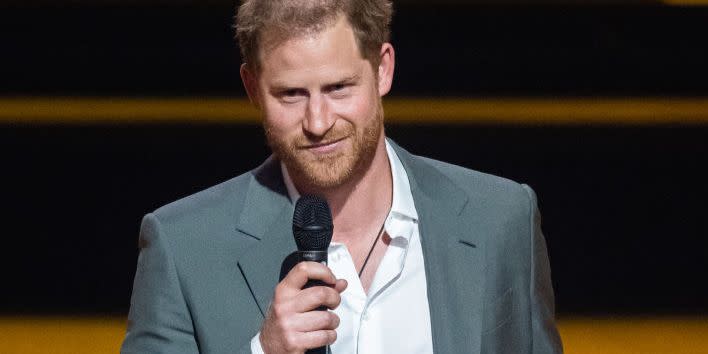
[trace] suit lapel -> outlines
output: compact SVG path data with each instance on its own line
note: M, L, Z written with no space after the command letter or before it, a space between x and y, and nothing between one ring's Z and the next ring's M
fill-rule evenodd
M260 311L264 316L272 298L274 289L278 282L282 262L289 254L297 249L292 236L291 225L293 206L288 197L286 188L283 182L279 164L277 160L271 158L256 170L250 184L244 207L237 224L236 231L242 236L258 243L250 248L239 260L238 264L243 275L257 302Z
M440 353L479 353L481 337L481 299L484 292L484 278L483 274L484 258L484 247L481 237L475 233L475 213L471 213L469 206L470 201L466 193L427 162L410 154L396 145L392 144L408 175L414 200L419 216L419 228L424 258L434 351Z

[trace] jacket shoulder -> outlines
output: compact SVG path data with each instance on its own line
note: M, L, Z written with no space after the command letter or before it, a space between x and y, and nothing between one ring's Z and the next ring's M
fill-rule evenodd
M534 219L537 213L535 197L530 187L512 180L444 162L427 158L423 158L425 162L434 168L456 186L458 192L466 194L467 200L464 212L470 228L476 229L478 234L483 235L484 241L496 251L500 256L504 254L530 254L529 246L534 230Z
M246 245L239 242L235 242L236 224L243 209L247 193L253 177L253 170L160 207L151 213L152 219L159 224L160 236L170 249L176 259L189 259L191 255L202 252L211 253L228 248L237 254L241 252L240 248Z
M425 157L418 157L423 161L437 170L446 177L454 184L465 192L470 197L479 202L490 203L500 206L521 206L527 211L531 197L530 189L527 185L502 177L482 172L464 167L441 161Z

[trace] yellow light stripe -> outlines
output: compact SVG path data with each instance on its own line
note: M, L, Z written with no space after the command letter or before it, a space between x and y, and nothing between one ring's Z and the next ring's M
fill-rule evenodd
M705 354L708 350L708 318L694 317L616 318L607 317L601 318L578 317L559 319L558 324L566 354ZM47 354L88 354L117 353L125 333L126 319L122 317L109 317L105 318L93 317L82 318L40 317L0 317L0 353Z
M50 317L46 318L37 317L21 318L6 317L0 319L0 353L44 354L48 353L59 354L87 354L118 353L125 333L126 319L113 317L101 318L83 318L79 317L73 318Z
M387 122L404 123L477 123L533 125L546 124L570 124L574 125L593 124L708 124L708 97L691 98L485 98L464 99L450 98L397 98L383 99ZM24 124L47 123L67 124L86 123L166 123L170 122L203 123L259 123L259 111L245 99L213 98L75 98L55 97L51 98L0 98L0 123L17 123Z
M211 98L167 98L163 99L147 98L73 98L56 97L52 98L0 98L0 121L10 123L84 123L157 122L203 122L207 123L230 122L255 122L259 120L258 112L247 100L241 99Z
M572 354L686 354L708 354L708 318L675 318L569 318L558 321L558 327L567 353Z

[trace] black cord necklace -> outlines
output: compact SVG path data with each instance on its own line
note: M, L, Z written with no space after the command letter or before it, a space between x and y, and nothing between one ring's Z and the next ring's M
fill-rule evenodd
M386 220L387 220L388 216L387 216L384 220L372 245L359 272L358 275L360 279L364 269L367 264L372 253L380 237L383 232Z

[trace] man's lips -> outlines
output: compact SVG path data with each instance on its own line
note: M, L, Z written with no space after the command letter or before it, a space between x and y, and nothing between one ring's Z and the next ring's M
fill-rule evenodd
M329 140L325 142L320 142L312 144L305 145L300 147L300 149L311 151L319 153L325 153L330 152L335 149L336 149L340 142L346 139L346 136L340 138Z

